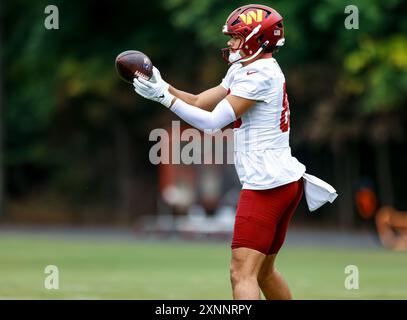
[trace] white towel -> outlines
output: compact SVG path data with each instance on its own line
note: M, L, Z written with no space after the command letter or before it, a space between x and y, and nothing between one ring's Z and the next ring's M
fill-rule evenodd
M324 181L310 174L304 173L303 177L304 179L304 188L306 200L308 207L310 211L315 211L327 202L329 201L331 203L335 200L338 195L333 187Z

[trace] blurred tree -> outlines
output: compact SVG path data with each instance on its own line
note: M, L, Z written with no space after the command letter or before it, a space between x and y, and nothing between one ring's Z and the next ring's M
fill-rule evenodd
M145 184L151 177L152 168L148 161L148 134L151 120L162 110L152 103L137 98L131 86L120 81L115 71L114 60L119 52L132 48L147 52L157 65L166 64L175 57L186 64L196 56L196 48L182 43L186 32L178 32L169 25L168 13L162 10L158 1L153 1L141 10L139 2L86 1L87 3L59 1L52 3L59 8L60 19L59 30L44 29L45 9L46 1L19 1L6 1L4 17L6 30L5 56L9 62L5 71L7 96L6 128L7 170L10 177L7 191L14 197L50 193L73 206L73 211L78 212L89 204L99 204L103 198L103 206L118 212L117 218L124 221L136 213L151 211L151 202L154 206L154 184ZM141 191L147 192L142 202L137 199ZM170 33L172 37L166 37L165 32Z
M219 83L227 67L218 54L220 48L225 47L227 39L221 34L221 28L230 12L246 1L221 2L214 0L153 0L146 3L135 1L53 1L60 13L60 30L45 30L44 25L46 1L5 0L0 18L5 28L1 57L7 62L3 71L7 109L3 109L5 140L5 167L7 171L7 193L12 198L43 192L56 194L77 212L95 204L116 212L122 221L128 220L136 213L148 212L154 203L155 185L151 182L156 173L148 160L148 134L150 129L168 122L172 115L158 106L137 97L130 86L119 81L112 64L117 54L128 49L137 49L147 53L166 79L181 89L196 92ZM392 188L403 176L394 177L391 170L394 163L403 157L391 157L391 144L396 141L405 146L407 72L407 27L402 0L355 0L352 4L358 6L360 18L358 31L344 28L346 2L342 0L316 1L275 0L259 2L274 7L284 16L287 43L276 56L286 75L293 122L292 141L294 149L301 151L308 167L334 177L332 182L340 192L339 210L342 224L350 224L352 219L352 185L368 166L360 150L367 144L366 153L377 166L374 173L381 189L379 199L391 203L394 197ZM146 195L139 201L140 194Z

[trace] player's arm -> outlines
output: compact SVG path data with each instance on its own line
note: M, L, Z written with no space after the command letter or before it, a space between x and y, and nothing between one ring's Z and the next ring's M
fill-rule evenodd
M239 118L253 106L256 102L255 100L252 100L240 97L238 96L230 95L225 98L229 102L233 109L235 114L236 118Z
M195 97L187 93L182 92L173 88L174 92L185 99L176 96L170 92L170 85L163 80L160 75L158 69L154 68L152 80L148 81L142 78L135 78L133 84L136 92L145 98L161 103L191 125L207 132L214 132L222 128L235 120L255 104L255 100L248 99L237 96L227 96L227 90L222 86L213 88ZM202 106L212 111L205 110Z
M220 85L205 91L197 95L182 91L170 85L162 79L160 72L156 67L153 67L153 75L150 81L157 84L161 83L163 86L167 88L169 93L175 97L180 99L191 105L204 110L211 111L222 99L226 97L227 93L227 89Z
M238 118L254 105L256 101L243 98L236 96L228 96L215 105L213 111L208 111L197 108L195 106L191 105L180 99L173 98L172 102L168 108L189 124L208 133L212 133L218 131Z
M168 89L168 86L162 82L155 83L141 78L135 78L133 84L137 93L146 98L160 103L168 108L182 119L191 125L208 133L213 133L224 127L238 118L252 106L255 104L255 100L251 100L236 96L228 96L217 103L212 111L203 110L180 99L171 94Z
M169 88L169 92L177 98L181 99L188 104L199 108L208 111L212 111L217 104L223 99L227 96L228 92L223 86L219 85L196 95L179 90L170 85Z

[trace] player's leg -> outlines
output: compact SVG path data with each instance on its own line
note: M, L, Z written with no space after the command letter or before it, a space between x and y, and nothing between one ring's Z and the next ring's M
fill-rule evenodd
M278 252L282 246L284 242L290 221L302 197L303 191L303 182L302 179L290 185L290 193L294 190L294 195L290 204L276 226L275 235L267 256L260 270L258 279L260 287L266 299L292 299L292 295L287 284L275 267L274 263Z
M232 256L230 274L233 292L233 299L256 300L260 299L260 292L257 277L262 264L266 256L266 255L256 250L248 248L241 247L232 250Z
M277 254L271 254L266 257L259 272L258 277L258 282L261 289L266 299L271 300L288 300L292 299L292 295L289 288L287 283L275 267L274 263L276 258Z
M258 273L262 263L268 252L274 237L274 230L278 220L274 218L267 212L270 198L270 190L242 190L239 200L235 221L233 238L232 243L232 257L231 262L230 275L233 291L233 297L236 299L260 299L260 291L257 280Z
M276 188L265 190L242 190L239 200L235 222L232 246L231 278L235 298L240 299L250 299L259 298L259 291L257 279L261 264L266 256L269 252L275 239L275 233L276 227L289 207L297 193L296 182Z

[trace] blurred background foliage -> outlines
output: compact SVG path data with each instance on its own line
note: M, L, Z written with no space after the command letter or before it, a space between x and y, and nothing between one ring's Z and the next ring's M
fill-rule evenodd
M3 133L3 169L7 206L3 218L16 220L20 213L49 212L55 215L67 213L70 223L84 223L88 220L128 222L137 215L155 212L157 191L157 168L148 162L149 133L153 128L165 126L175 117L168 111L135 95L131 86L119 80L114 65L115 57L122 51L133 49L145 52L160 70L164 78L178 88L195 93L219 84L228 67L220 57L220 49L226 46L227 39L220 32L227 15L237 7L248 3L243 1L192 0L108 1L53 1L59 10L59 30L47 30L44 26L46 1L4 0L1 5L2 41L1 45L3 96L0 128ZM327 216L328 220L348 225L355 224L353 194L358 185L368 181L378 193L380 204L390 204L406 209L407 205L404 195L406 152L407 25L404 0L356 0L351 3L359 8L359 30L349 30L344 27L346 0L278 0L258 2L274 7L284 18L287 44L275 55L286 75L291 111L292 127L291 138L294 154L307 165L310 172L326 179L336 187L342 197Z

